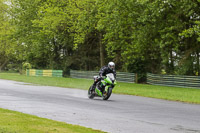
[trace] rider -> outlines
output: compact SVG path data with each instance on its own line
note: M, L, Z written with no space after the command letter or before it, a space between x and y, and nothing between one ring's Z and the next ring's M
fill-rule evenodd
M113 62L109 62L107 66L104 66L100 69L99 74L100 77L95 81L94 80L93 86L93 90L95 87L97 82L99 82L102 78L102 77L107 75L105 74L112 73L113 73L115 78L116 78L115 63ZM103 88L103 86L99 88L102 92L103 92L105 88L104 89L105 85Z

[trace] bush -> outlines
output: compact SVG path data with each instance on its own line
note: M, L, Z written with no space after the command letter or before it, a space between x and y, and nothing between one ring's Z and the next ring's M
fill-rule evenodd
M19 73L24 74L25 74L27 69L31 69L32 68L30 63L26 62L24 63L22 63L22 72Z
M31 69L31 64L26 62L22 64L24 65L22 66L23 68L23 70L30 69Z

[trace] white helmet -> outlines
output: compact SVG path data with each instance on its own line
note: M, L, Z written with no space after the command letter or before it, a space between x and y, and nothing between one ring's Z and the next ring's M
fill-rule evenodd
M115 63L113 62L109 62L108 64L108 68L111 70L115 69Z

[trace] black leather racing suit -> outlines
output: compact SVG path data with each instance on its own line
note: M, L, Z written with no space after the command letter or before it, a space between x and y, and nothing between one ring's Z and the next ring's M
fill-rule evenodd
M116 71L115 70L111 70L108 66L104 66L100 69L99 74L100 77L95 81L94 80L93 89L94 89L96 85L96 83L100 81L102 78L102 76L106 76L106 74L111 73L113 73L115 78L116 78ZM105 91L101 89L103 89L104 88L99 88L102 90L100 91Z
M107 67L109 66L104 66L100 69L99 74L99 76L102 77L102 76L106 76L106 74L111 73L113 73L115 78L116 78L116 71L115 70L111 70L111 69Z

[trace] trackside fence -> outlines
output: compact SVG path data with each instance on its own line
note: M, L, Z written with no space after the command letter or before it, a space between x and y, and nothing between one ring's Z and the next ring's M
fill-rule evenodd
M94 76L98 76L99 74L99 72L97 71L84 71L74 70L70 70L70 76L73 78L82 78L89 79L93 79ZM121 72L117 72L117 81L122 82L127 82L134 83L135 81L135 74L133 73Z
M169 75L165 75L155 74L147 73L147 83L150 84L157 85L170 86L177 87L192 88L196 88L200 89L200 76L191 76Z
M63 70L43 70L31 69L27 69L26 71L26 75L29 76L39 76L54 77L63 77Z

